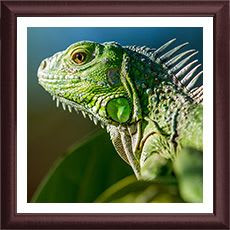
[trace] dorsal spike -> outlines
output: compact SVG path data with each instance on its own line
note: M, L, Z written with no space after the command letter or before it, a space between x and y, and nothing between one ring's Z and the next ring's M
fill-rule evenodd
M202 91L194 97L192 98L198 103L199 103L203 101L203 91Z
M179 50L181 49L189 43L187 42L185 43L184 43L170 50L166 53L159 57L159 59L162 63L162 61L167 61L167 59L168 59Z
M202 90L192 98L196 99L199 98L202 96L203 96L203 90Z
M203 86L198 86L200 87L196 87L190 90L189 95L196 103L201 103L203 100Z
M165 65L169 67L170 66L174 64L187 54L188 54L195 51L194 49L190 49L192 50L188 50L177 55L165 63Z
M176 77L177 78L178 78L184 75L190 68L193 64L198 62L197 58L196 60L193 61L188 64L184 67L175 75Z
M184 77L181 81L182 84L187 85L189 81L193 78L193 75L197 69L202 65L200 64L197 65Z
M192 98L195 94L193 93L200 88L198 87L194 87L194 88L190 90L189 94Z
M157 49L151 48L151 49L145 46L146 47L134 46L125 46L126 49L133 51L137 53L142 54L147 57L151 59L152 60L156 59L154 57L154 51Z
M186 88L188 92L193 88L197 80L203 72L204 71L200 71L191 81L186 87Z
M199 94L201 92L203 92L203 86L199 86L201 87L197 87L191 90L190 93L191 96L195 96Z
M197 51L193 53L184 59L168 71L169 74L171 74L175 72L184 66L185 63L195 55L199 52Z
M194 99L197 103L199 103L203 101L203 86L199 86L201 87L196 87L196 88L191 90L189 93L190 97Z
M175 38L171 40L166 43L156 50L154 53L156 55L163 51L164 50L177 39Z
M195 101L198 103L201 103L203 100L203 96L201 97Z

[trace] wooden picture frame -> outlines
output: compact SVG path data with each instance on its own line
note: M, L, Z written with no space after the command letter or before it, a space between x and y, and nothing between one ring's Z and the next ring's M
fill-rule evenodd
M1 229L15 229L19 228L38 229L91 229L95 228L100 229L174 229L229 229L229 1L206 0L190 1L181 0L175 1L90 1L1 1L1 45L2 49L1 62L1 102L2 108L1 115L1 129L2 133L1 158ZM16 61L17 17L26 17L29 16L137 16L210 16L214 18L214 137L214 214L208 214L100 214L18 214L16 211L16 139L16 119L17 121L16 112L17 107L16 88L17 83L16 70Z

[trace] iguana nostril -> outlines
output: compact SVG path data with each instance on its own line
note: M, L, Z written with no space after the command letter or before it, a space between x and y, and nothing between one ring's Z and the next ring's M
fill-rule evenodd
M47 62L44 60L43 60L40 65L40 67L43 71L46 67L47 65Z

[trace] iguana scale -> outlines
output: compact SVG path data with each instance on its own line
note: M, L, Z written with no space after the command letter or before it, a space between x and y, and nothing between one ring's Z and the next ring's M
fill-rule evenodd
M61 102L64 109L81 111L84 117L88 116L96 125L100 123L102 127L107 129L115 148L118 153L132 168L137 178L150 180L155 178L161 174L162 168L174 168L175 173L183 179L184 170L177 166L180 158L190 154L202 156L202 114L203 110L202 101L203 90L202 86L197 86L197 81L202 75L198 61L193 59L197 52L193 49L182 51L188 43L184 43L171 49L174 38L157 49L152 49L145 46L122 46L115 42L108 42L101 44L88 41L77 42L66 49L42 61L38 70L38 82L52 95L58 106Z

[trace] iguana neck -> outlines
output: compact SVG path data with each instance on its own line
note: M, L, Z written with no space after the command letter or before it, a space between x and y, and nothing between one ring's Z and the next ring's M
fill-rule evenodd
M191 103L190 98L186 96L183 92L168 79L160 65L153 62L143 63L137 62L135 66L131 60L124 54L121 76L125 76L125 79L131 79L128 83L127 89L130 90L133 97L133 104L138 107L132 109L135 111L141 112L141 116L135 116L139 119L133 119L131 124L125 124L118 126L109 125L109 130L111 139L117 151L123 159L131 165L137 177L140 178L140 162L144 145L148 139L157 133L167 137L166 140L173 147L168 150L168 152L176 152L176 143L178 115L183 116L183 110L186 114L186 108L188 108ZM174 155L172 154L167 159Z
M170 148L162 154L167 159L173 158L177 150L178 124L182 123L182 119L185 119L187 112L192 105L192 103L189 98L184 95L183 92L179 92L172 84L164 82L151 90L151 94L148 93L146 97L140 97L141 106L142 108L142 119L136 122L131 125L111 126L109 128L111 139L116 149L120 156L132 166L137 177L140 177L140 168L141 154L143 163L145 156L143 153L144 146L151 138L157 134L165 137L166 145L169 144ZM142 94L138 93L139 97Z
M160 154L161 157L173 160L177 155L181 147L185 143L194 146L200 147L202 144L202 139L198 138L202 133L202 110L202 105L196 104L187 96L172 85L165 82L159 85L157 88L153 89L152 95L148 97L149 102L148 113L144 117L142 124L142 138L140 142L141 155L140 164L142 166L147 158L154 153ZM197 138L195 138L196 134Z

